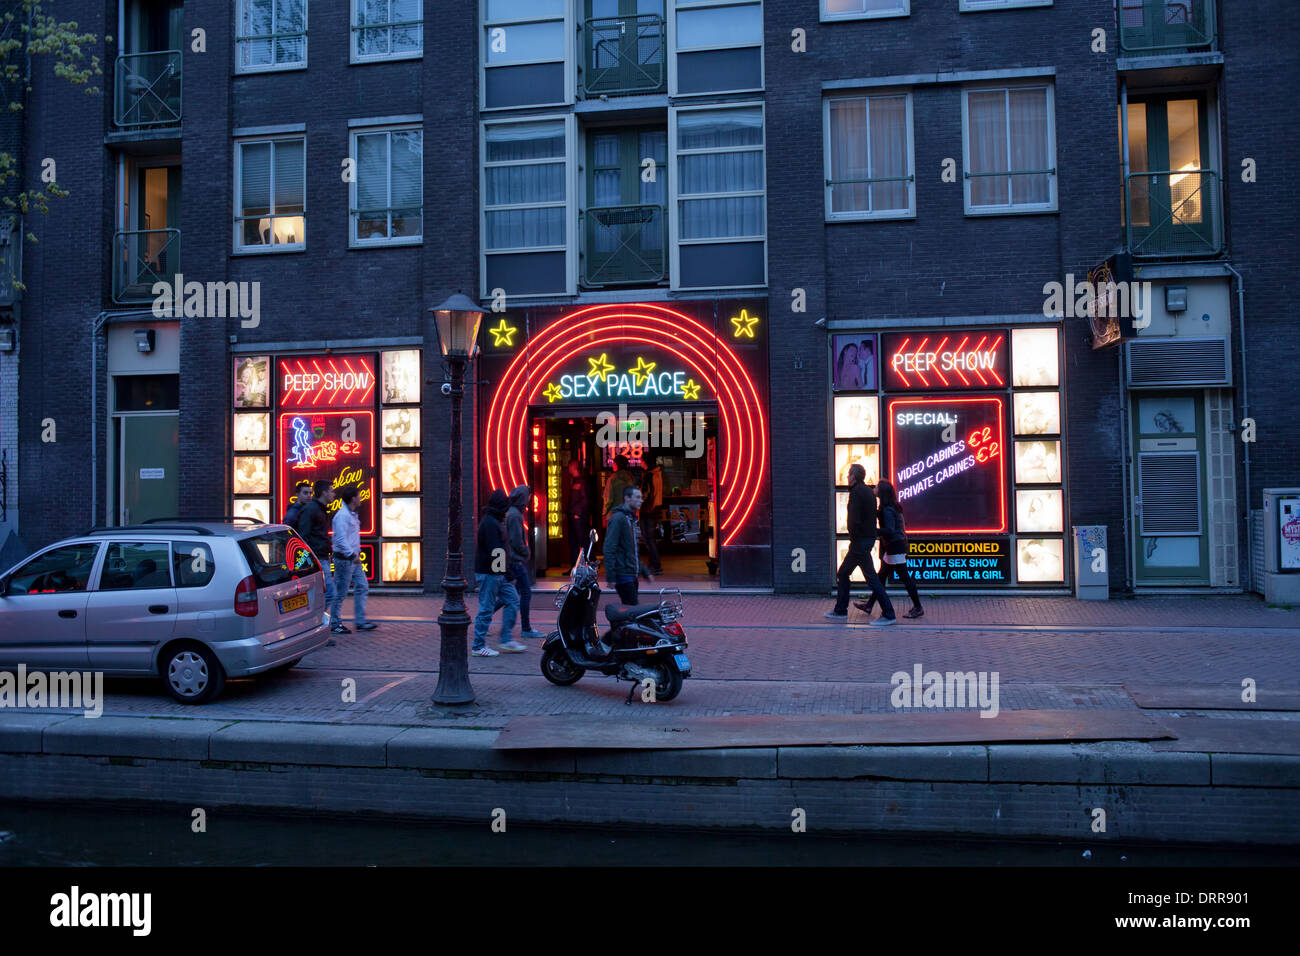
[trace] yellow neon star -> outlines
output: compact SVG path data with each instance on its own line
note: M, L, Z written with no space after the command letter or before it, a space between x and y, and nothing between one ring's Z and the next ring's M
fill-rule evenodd
M588 373L588 378L603 379L611 372L614 371L614 367L607 359L606 353L602 353L598 358L588 358L590 371Z
M548 400L548 403L553 403L561 397L561 391L558 385L552 382L547 385L546 389L544 389L544 393Z
M746 309L742 309L740 315L730 318L735 328L733 336L737 338L744 337L755 338L753 328L759 321L758 317L754 316L749 316Z
M513 335L518 331L516 327L507 325L506 321L503 316L498 325L488 330L494 337L494 347L504 346L509 347L513 347Z
M638 357L637 362L637 366L628 370L634 376L637 386L641 385L644 381L656 367L657 363L646 363L643 357Z
M694 383L693 379L688 379L683 385L683 395L685 399L694 401L699 399L701 384Z

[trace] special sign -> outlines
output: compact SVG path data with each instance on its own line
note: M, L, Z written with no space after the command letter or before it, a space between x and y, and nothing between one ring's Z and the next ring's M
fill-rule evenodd
M893 390L958 390L1006 387L1008 371L1007 331L985 332L889 333L882 335L884 387Z
M1006 484L1007 466L1005 398L1000 396L961 398L888 398L885 408L889 431L888 470L905 513L909 533L926 534L1007 533L1008 527Z

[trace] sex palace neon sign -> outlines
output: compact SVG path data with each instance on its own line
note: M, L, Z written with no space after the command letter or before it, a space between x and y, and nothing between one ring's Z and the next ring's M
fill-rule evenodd
M887 389L957 390L1006 387L1008 372L1007 331L987 332L888 333L882 336L884 384Z

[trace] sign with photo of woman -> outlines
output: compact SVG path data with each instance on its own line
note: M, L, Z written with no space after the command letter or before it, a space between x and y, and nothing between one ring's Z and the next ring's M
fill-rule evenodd
M876 335L867 333L844 333L832 335L832 382L835 390L875 390L877 386Z

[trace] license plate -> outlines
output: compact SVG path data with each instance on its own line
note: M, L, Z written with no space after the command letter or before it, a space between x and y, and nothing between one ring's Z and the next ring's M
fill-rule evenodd
M281 614L302 608L308 605L309 601L309 596L304 593L283 600L279 602Z
M674 656L679 669L684 672L688 671L692 668L687 654L683 653L679 653Z

